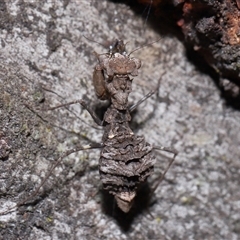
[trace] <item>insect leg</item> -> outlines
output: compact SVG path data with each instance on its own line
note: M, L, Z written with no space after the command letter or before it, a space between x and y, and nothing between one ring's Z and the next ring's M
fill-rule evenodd
M58 108L65 107L70 105L79 103L83 108L87 110L92 117L95 122L100 126L104 125L103 124L103 123L96 114L89 106L89 104L87 104L84 100L80 99L81 100L77 100L63 104L58 105L54 107L49 108L46 110L54 110Z
M33 193L22 201L18 203L13 207L12 207L5 211L0 213L2 215L8 214L8 213L21 206L25 204L35 197L38 193L41 188L46 182L52 173L54 169L58 166L63 159L73 153L78 152L83 150L87 150L92 149L102 148L103 146L102 144L94 143L95 144L91 144L84 146L82 146L80 145L73 149L68 150L61 155L57 160L51 167L47 174L40 184Z
M93 74L93 85L95 89L95 92L98 98L102 100L105 100L109 98L109 94L106 88L105 83L105 79L103 71L99 63L95 68Z
M86 109L96 123L97 124L100 126L103 126L103 121L100 119L99 118L93 110L93 109L89 107L89 103L88 105L84 100L80 100L79 102L84 109Z
M130 107L129 110L131 112L132 112L142 103L147 99L153 95L156 91L157 90L153 90L151 91L141 99L135 104Z
M173 156L169 163L167 167L164 171L163 173L157 181L154 187L152 188L151 195L152 196L155 191L158 187L160 183L161 183L165 176L175 159L178 153L176 150L169 148L161 146L159 147L154 147L152 148L158 150L168 152L173 154Z
M158 94L161 80L163 76L166 72L164 72L160 77L158 81L157 87L153 90L151 91L141 99L135 104L129 108L129 111L132 112L142 103L154 94L157 93L158 96Z

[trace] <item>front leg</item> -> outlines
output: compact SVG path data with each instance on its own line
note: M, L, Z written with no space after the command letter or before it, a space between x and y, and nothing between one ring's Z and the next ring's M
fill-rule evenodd
M97 64L95 68L93 74L93 84L95 91L95 92L97 96L100 100L105 100L109 99L109 94L106 88L105 83L105 79L103 70L100 64Z

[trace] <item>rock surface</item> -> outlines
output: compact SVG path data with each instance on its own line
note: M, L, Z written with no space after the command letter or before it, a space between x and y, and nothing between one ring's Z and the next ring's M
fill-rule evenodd
M239 198L240 170L240 135L239 112L226 105L212 79L207 75L201 72L187 59L183 44L169 32L161 36L148 26L125 5L106 1L32 1L11 0L0 2L0 30L1 42L0 65L0 128L1 165L0 172L0 239L177 239L238 239L240 234ZM96 127L88 113L77 105L70 107L71 112L64 108L52 111L46 111L47 107L81 98L88 99L91 106L96 106L98 101L95 95L91 80L93 68L97 61L92 51L100 53L107 52L102 46L85 38L86 37L107 46L114 38L121 38L128 43L127 48L129 52L145 44L161 38L158 42L131 54L144 62L139 74L133 81L133 92L129 95L132 104L157 86L159 77L162 76L159 97L154 96L140 105L133 117L133 129L137 134L145 136L148 142L157 146L161 145L174 147L179 153L174 164L155 193L148 206L140 201L145 196L139 192L139 200L131 213L125 215L117 209L111 198L102 192L98 169L99 150L90 150L71 155L53 172L50 178L38 195L27 204L7 214L2 214L9 207L23 200L36 188L47 173L48 168L65 149L74 148L78 143L100 142L103 132ZM157 162L154 175L149 181L149 188L167 165L169 159L155 151Z

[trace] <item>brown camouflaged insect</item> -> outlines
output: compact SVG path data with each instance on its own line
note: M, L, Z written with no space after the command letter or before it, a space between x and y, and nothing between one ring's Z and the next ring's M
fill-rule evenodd
M40 189L45 183L53 171L64 158L72 153L83 150L97 148L101 149L99 164L100 177L103 184L103 188L115 197L118 206L123 212L127 213L131 208L140 185L146 181L149 175L153 174L155 158L152 154L152 150L156 149L172 153L174 155L164 172L158 180L152 190L152 194L163 179L168 170L172 164L177 154L175 150L164 147L154 147L145 141L144 136L139 136L134 134L129 125L131 118L131 112L140 104L155 93L159 86L155 90L150 92L134 105L129 108L128 101L128 97L132 90L132 78L130 78L138 75L138 70L141 66L141 61L133 57L126 53L125 46L122 40L115 40L113 44L111 45L107 54L96 54L99 62L94 69L93 78L93 83L97 97L101 100L109 100L110 105L104 115L103 120L100 120L93 110L89 108L89 105L82 99L57 106L49 109L50 110L69 105L78 103L89 112L92 117L97 124L104 127L104 133L102 139L102 143L98 144L92 144L84 147L80 146L65 152L55 163L50 169L48 173L41 183L34 192L34 193L11 209L10 210L25 204L36 196Z
M104 116L103 122L99 125L105 125L102 141L102 148L99 163L99 170L104 189L113 194L119 207L122 211L127 212L131 209L133 202L140 184L146 181L148 176L153 172L155 160L151 153L153 148L150 144L146 142L144 136L135 136L129 125L131 118L130 113L142 102L155 93L156 90L151 92L136 104L129 108L128 103L128 97L132 89L132 80L130 77L138 76L138 70L141 66L141 62L139 59L130 57L125 50L125 46L122 40L116 40L110 48L109 54L99 55L99 63L95 68L93 76L93 81L97 97L103 100L108 99L111 103ZM161 181L175 158L177 152L168 148L162 147L156 149L170 152L174 154L173 158L165 172L161 177ZM160 182L158 182L153 191L156 189Z

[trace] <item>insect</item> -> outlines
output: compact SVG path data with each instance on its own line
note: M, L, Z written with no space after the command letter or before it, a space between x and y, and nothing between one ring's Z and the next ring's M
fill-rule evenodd
M154 91L145 96L140 102L129 108L128 103L128 97L132 89L132 80L130 76L134 77L138 75L138 70L141 66L141 61L136 58L132 58L126 53L125 46L122 40L116 40L110 48L109 54L99 58L99 63L95 68L93 76L93 81L96 94L99 99L109 99L111 104L104 116L103 124L106 124L104 134L102 139L103 147L100 155L99 166L100 176L103 184L103 188L113 194L120 209L124 212L128 212L131 208L138 189L141 183L145 182L149 175L153 173L155 159L151 154L153 147L145 141L144 136L135 136L129 125L131 118L130 113L143 101L154 93ZM162 147L162 150L168 151L170 150ZM176 152L170 151L173 153L175 158Z
M129 108L128 101L129 94L132 92L132 85L133 77L138 76L138 70L141 66L141 61L127 54L123 40L115 40L109 48L109 52L105 54L99 54L95 53L98 59L98 63L95 68L93 74L93 83L97 97L101 100L108 100L110 104L106 111L102 120L98 118L94 111L90 108L86 102L82 99L57 106L49 109L53 110L57 108L77 103L87 110L97 124L104 127L104 132L101 143L84 146L79 146L74 149L69 150L62 154L62 155L50 169L48 173L34 193L22 202L17 204L17 207L24 204L33 198L38 193L40 189L45 183L53 171L62 160L65 157L72 153L82 150L96 148L100 148L101 150L99 161L99 170L100 176L104 189L114 196L118 206L125 213L129 212L134 202L138 190L142 183L146 182L147 178L152 174L154 170L155 158L152 153L152 149L156 149L172 153L173 157L164 172L158 180L152 191L153 193L164 177L174 160L177 154L175 150L164 147L154 147L145 141L144 136L135 135L129 125L131 118L131 112L140 104L155 93L156 90L150 92L134 105Z

